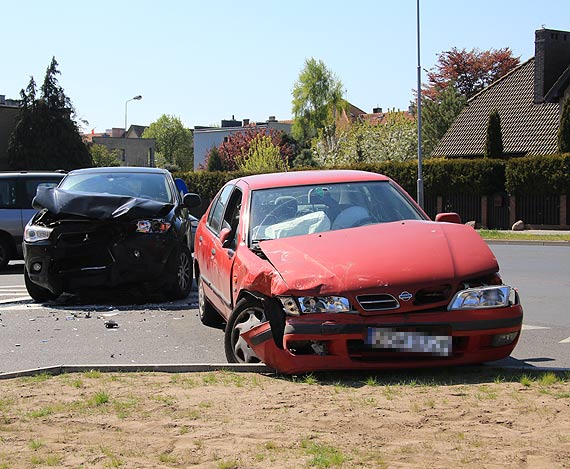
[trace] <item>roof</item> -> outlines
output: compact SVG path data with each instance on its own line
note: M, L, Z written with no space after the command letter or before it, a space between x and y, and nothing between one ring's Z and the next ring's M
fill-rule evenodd
M458 116L434 150L431 156L466 157L484 155L486 138L486 130L490 113L497 108L501 121L504 153L514 155L537 154L552 154L557 152L557 133L559 125L559 103L534 104L534 71L535 59L531 58L507 74L484 89L468 101L467 105Z
M169 172L166 170L161 168L139 167L132 166L128 167L123 166L121 167L103 167L83 168L74 170L69 172L69 174L99 173L160 173L164 174Z
M278 173L259 174L245 177L234 180L234 182L239 180L244 182L249 185L252 190L269 188L272 187L295 186L314 184L326 184L353 181L365 181L376 180L389 181L388 177L375 173L363 171L349 170L311 170L307 171L297 171Z

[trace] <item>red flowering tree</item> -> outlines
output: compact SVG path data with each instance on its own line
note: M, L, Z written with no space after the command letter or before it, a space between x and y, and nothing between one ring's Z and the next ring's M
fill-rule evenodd
M272 142L278 148L282 159L289 167L291 164L291 160L294 156L294 148L289 141L284 133L275 129L259 128L252 126L242 131L231 134L217 149L222 164L223 170L230 171L234 171L238 169L237 161L243 155L249 153L251 143L255 138L269 136ZM206 157L205 167L208 168L211 150Z

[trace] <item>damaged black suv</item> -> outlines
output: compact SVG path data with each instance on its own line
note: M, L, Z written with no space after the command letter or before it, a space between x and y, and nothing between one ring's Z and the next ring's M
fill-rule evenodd
M81 169L69 172L56 188L40 188L32 204L39 212L29 221L24 232L25 283L29 294L35 301L45 301L57 298L62 292L81 293L105 289L125 289L133 287L146 292L163 292L171 299L181 299L189 294L193 282L192 251L193 243L191 222L196 219L187 210L200 205L200 196L188 193L182 180L174 180L168 171L155 168L116 167Z

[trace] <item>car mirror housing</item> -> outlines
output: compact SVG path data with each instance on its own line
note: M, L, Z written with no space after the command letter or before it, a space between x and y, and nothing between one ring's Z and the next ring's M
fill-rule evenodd
M183 200L183 205L189 208L193 208L201 206L201 198L198 194L192 193L188 193L184 195Z
M443 222L461 224L461 218L459 214L451 212L447 213L440 213L436 215L435 220L437 222Z
M223 247L229 247L229 243L231 234L231 229L227 228L223 228L220 232L219 237L221 243Z

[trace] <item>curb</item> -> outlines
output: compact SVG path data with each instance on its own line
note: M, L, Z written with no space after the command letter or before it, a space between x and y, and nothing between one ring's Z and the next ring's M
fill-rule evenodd
M494 245L528 245L551 246L557 246L570 247L570 241L551 241L547 240L543 241L539 240L510 240L488 239L483 239L487 244Z

